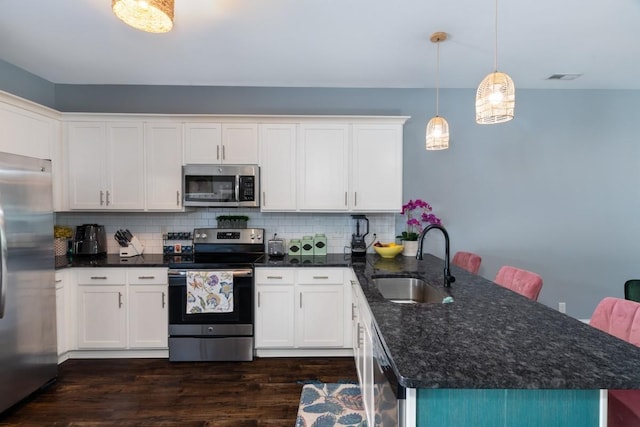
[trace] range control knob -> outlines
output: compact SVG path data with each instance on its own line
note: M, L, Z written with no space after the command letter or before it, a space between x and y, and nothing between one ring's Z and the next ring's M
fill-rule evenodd
M207 238L207 234L206 233L202 233L201 236L202 239L206 239Z

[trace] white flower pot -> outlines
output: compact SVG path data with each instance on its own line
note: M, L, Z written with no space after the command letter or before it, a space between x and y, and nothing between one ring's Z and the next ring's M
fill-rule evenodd
M418 242L416 241L402 241L402 243L404 247L402 253L403 256L411 256L415 257L417 254Z

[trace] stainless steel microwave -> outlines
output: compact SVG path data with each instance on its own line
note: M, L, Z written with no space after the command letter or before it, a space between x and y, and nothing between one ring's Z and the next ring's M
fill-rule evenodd
M184 206L201 207L259 207L259 165L225 165L203 164L183 165L183 184Z

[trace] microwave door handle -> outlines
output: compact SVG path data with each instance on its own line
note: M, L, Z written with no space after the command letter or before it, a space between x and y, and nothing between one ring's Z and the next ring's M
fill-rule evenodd
M240 176L238 175L236 175L235 180L235 200L238 204L240 201Z

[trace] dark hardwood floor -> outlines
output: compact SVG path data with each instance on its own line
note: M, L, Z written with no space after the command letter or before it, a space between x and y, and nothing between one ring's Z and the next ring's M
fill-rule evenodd
M357 381L353 358L263 358L249 362L170 363L167 359L127 359L69 360L59 366L59 376L57 382L0 416L0 426L162 426L179 427L213 426L217 427L294 426L303 382L316 380L324 382Z

